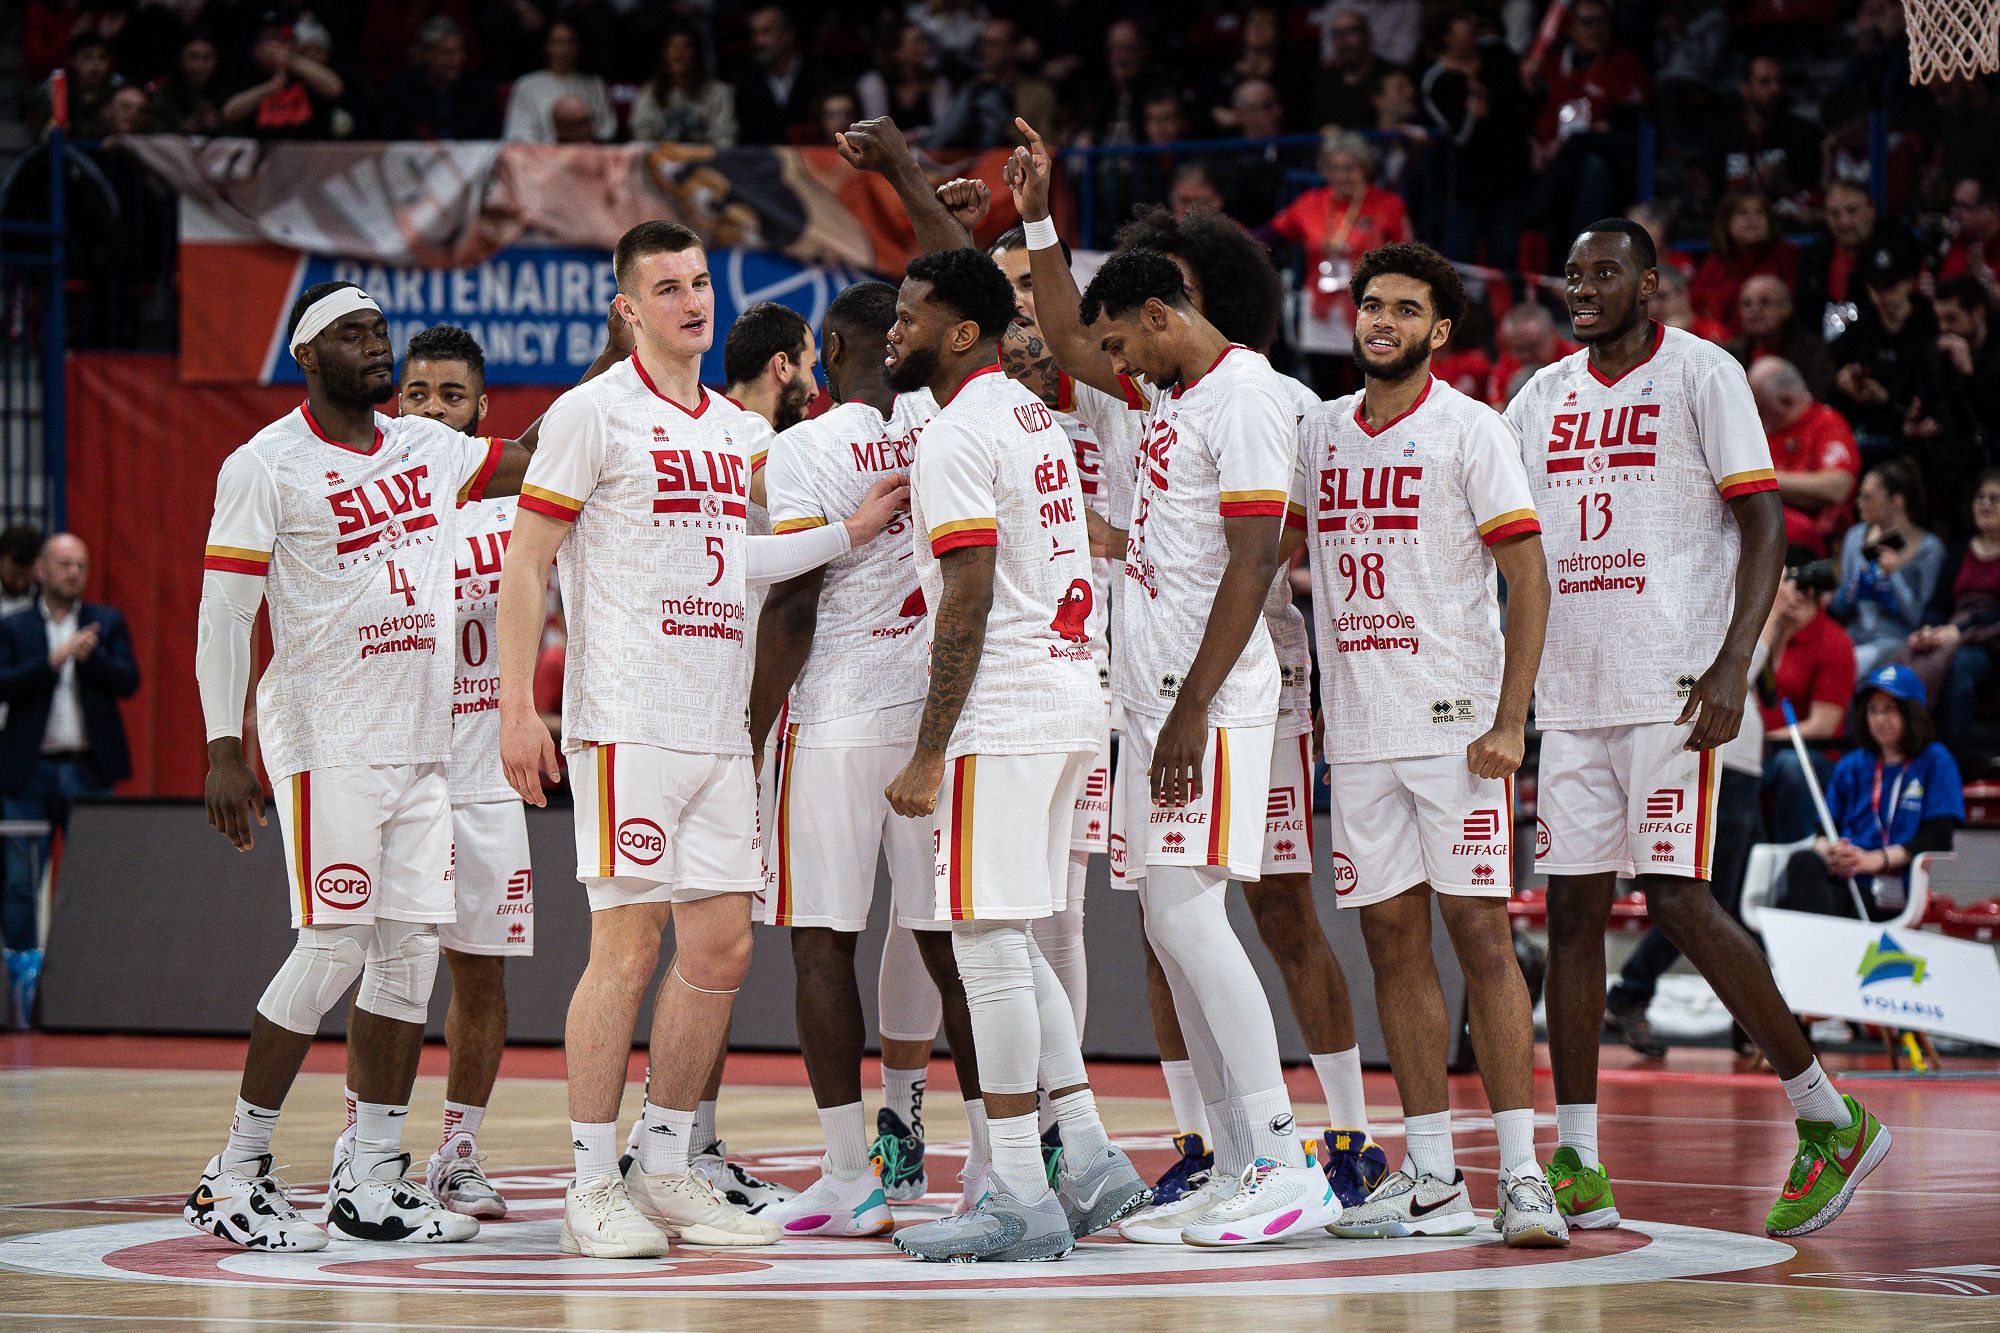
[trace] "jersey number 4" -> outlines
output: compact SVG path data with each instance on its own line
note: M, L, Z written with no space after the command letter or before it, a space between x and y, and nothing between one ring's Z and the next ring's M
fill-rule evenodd
M415 602L415 592L414 585L406 569L399 569L394 560L386 563L389 591L393 594L401 594L407 607L413 607Z

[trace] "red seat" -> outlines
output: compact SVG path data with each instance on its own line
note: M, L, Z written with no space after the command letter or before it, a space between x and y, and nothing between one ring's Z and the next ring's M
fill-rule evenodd
M1968 783L1964 789L1964 799L1967 816L1967 827L2000 825L2000 781L1987 780Z
M1990 942L2000 937L2000 896L1969 906L1948 908L1944 916L1943 928L1946 933L1955 937L1982 942Z
M1634 893L1614 900L1610 910L1609 929L1632 932L1644 931L1650 926L1650 920L1643 894Z
M1514 894L1509 901L1509 911L1510 919L1532 929L1540 929L1546 927L1547 915L1546 888L1534 888Z

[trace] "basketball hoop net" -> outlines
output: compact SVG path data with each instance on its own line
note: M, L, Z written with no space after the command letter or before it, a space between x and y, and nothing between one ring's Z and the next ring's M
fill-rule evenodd
M1903 0L1909 44L1909 59L1912 84L1972 78L2000 70L2000 0Z

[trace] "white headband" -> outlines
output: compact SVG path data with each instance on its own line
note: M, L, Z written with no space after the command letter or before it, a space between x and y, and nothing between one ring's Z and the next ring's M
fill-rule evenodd
M367 310L380 313L380 308L373 298L356 286L345 286L327 294L308 307L301 317L292 335L290 348L296 360L298 348L307 344L339 318L358 311Z

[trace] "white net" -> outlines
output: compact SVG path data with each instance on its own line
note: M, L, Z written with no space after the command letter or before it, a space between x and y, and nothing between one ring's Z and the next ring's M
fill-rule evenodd
M2000 0L1903 0L1910 48L1911 82L1922 83L1974 77L2000 70Z

